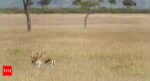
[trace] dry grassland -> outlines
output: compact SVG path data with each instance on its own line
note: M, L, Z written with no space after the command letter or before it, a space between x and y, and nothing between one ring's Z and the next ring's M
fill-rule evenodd
M150 15L146 14L94 14L89 16L88 24L88 28L86 29L83 28L83 22L84 14L44 14L46 15L41 14L37 15L38 14L32 14L33 26L33 32L26 32L26 22L24 14L0 14L0 65L1 67L6 64L13 65L13 77L4 77L0 73L0 81L150 81ZM37 52L41 49L46 50L48 54L56 60L56 65L53 67L44 66L40 68L38 68L32 65L30 56L33 52Z

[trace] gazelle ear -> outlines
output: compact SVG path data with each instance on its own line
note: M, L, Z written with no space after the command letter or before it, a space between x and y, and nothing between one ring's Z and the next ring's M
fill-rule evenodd
M44 55L46 54L42 53L42 57L46 56Z

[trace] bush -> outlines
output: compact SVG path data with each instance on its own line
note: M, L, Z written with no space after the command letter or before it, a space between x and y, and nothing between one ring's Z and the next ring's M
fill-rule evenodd
M85 9L73 8L63 8L59 9L61 8L57 9L53 9L47 8L43 9L35 8L31 8L30 11L32 13L37 14L41 14L56 13L86 13L86 10ZM150 11L150 10L138 9L128 9L124 8L116 9L102 8L98 9L94 9L93 8L92 13L149 13ZM5 9L0 9L0 13L8 13L6 14L12 13L16 13L14 14L20 13L24 13L24 10L20 8L3 8Z

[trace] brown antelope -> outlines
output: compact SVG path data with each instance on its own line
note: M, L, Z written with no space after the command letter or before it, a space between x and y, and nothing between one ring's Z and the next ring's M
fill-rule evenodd
M47 57L44 53L40 53L42 54L39 54L35 56L31 56L31 60L33 65L38 65L38 67L41 67L41 64L46 64L47 65L54 66L55 62L52 58Z

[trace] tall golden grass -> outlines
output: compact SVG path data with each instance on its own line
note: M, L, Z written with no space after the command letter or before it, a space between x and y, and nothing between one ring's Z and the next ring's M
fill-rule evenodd
M33 26L33 31L29 32L26 32L25 20L25 16L22 14L1 14L0 17L0 66L7 65L13 65L13 77L5 77L0 74L0 81L149 81L150 79L150 22L150 16L146 14L97 14L91 15L88 21L88 26L85 30L82 25L84 16L84 14L52 14L40 15L32 14ZM36 67L31 64L31 60L30 56L33 52L37 52L40 50L46 50L49 56L56 60L56 65L53 67L44 66L44 65L40 68Z

